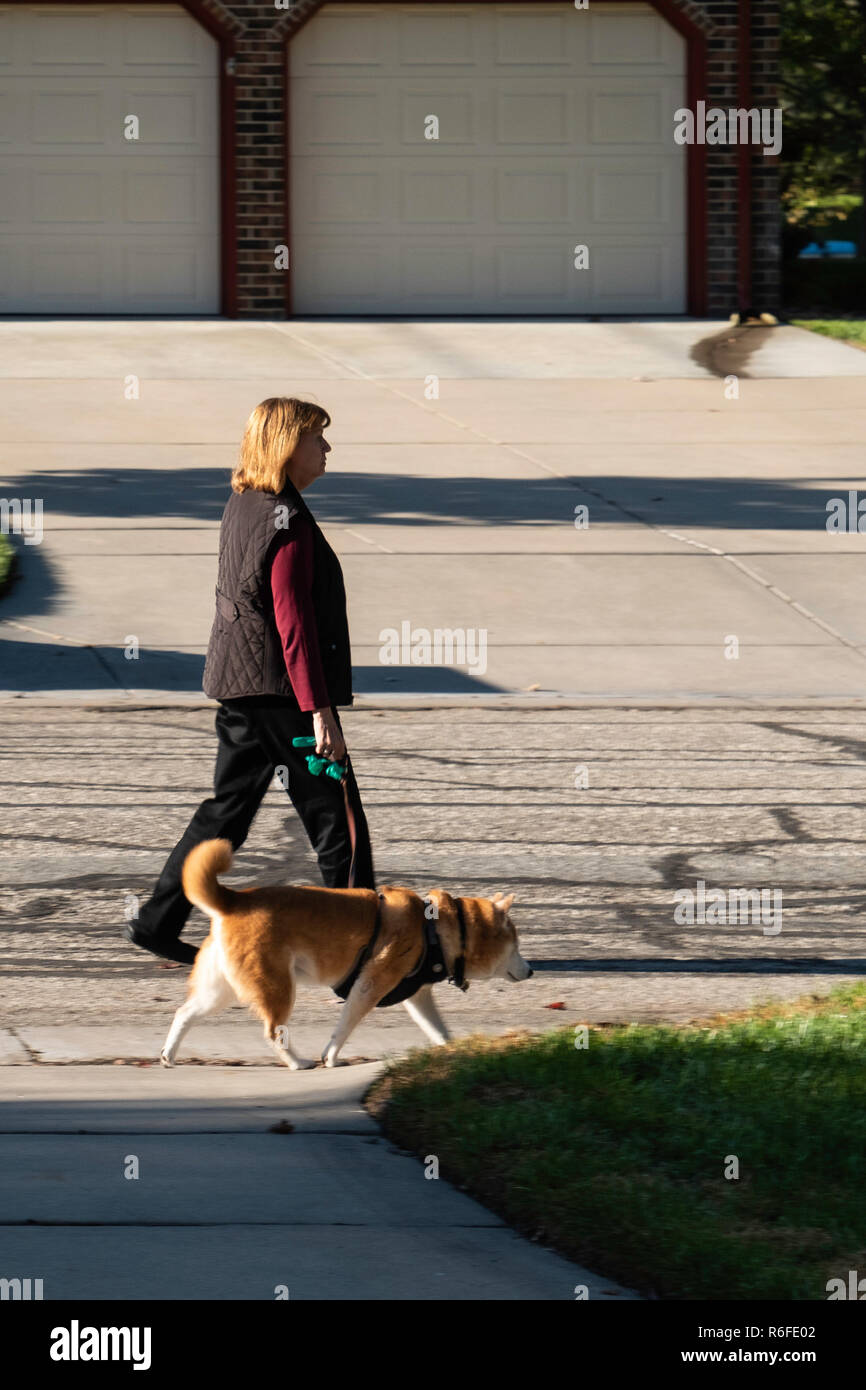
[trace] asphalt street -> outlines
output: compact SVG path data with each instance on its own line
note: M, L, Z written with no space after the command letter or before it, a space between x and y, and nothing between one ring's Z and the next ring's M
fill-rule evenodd
M460 1031L549 1026L583 1020L684 1019L744 1005L759 997L785 997L858 975L865 966L866 709L849 707L656 708L360 709L346 715L347 736L370 821L379 882L473 894L515 892L513 915L536 976L521 984L478 984L465 994L443 985L441 1006ZM185 970L169 970L120 939L124 913L144 898L194 807L209 791L214 745L212 708L42 708L21 702L4 709L3 982L5 1024L36 1053L58 1027L148 1025L155 1043L182 994ZM318 881L315 862L286 793L274 784L232 872L237 884ZM783 893L781 922L676 923L674 894L702 882L716 889L743 888ZM297 1023L323 1040L338 1002L323 989L304 992L297 1005ZM384 1010L358 1036L364 1056L410 1022L400 1008ZM189 1034L190 1048L237 1025L259 1049L259 1027L238 1010ZM202 939L207 920L195 912L189 938Z

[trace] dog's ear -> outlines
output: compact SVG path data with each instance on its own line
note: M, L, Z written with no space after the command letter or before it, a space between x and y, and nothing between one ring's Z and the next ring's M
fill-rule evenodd
M513 892L506 896L498 893L492 899L497 907L507 914L513 904L515 896Z

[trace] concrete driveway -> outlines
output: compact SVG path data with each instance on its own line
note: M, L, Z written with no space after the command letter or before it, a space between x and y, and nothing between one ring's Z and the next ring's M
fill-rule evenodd
M0 604L0 690L15 696L66 692L196 696L211 619L218 523L238 440L249 408L268 394L299 394L320 400L333 413L331 474L307 495L343 560L349 594L357 692L371 696L528 694L626 698L852 696L863 690L866 622L859 596L864 536L826 532L826 501L864 486L862 442L866 428L866 354L790 327L731 330L723 324L682 320L614 323L380 322L5 322L0 325L0 416L6 468L1 494L44 503L44 540L21 548L22 579ZM487 657L453 665L382 665L380 632L404 626L486 633ZM137 661L123 655L134 637L140 646ZM586 507L587 528L574 526L579 507Z

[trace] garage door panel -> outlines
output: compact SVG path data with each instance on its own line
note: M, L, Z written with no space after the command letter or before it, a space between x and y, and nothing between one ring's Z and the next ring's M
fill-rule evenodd
M323 287L316 313L390 312L379 307L384 297L393 292L403 313L468 313L480 297L496 302L499 313L567 313L662 313L669 298L680 292L682 244L648 243L638 237L616 239L592 249L589 269L574 270L572 243L555 238L538 238L531 247L502 240L472 246L445 236L435 240L418 234L412 240L356 238L348 255L344 243L321 237L300 239L295 248L294 268L300 282L316 279Z
M395 58L400 64L408 66L468 68L476 63L477 27L474 14L465 7L435 6L420 5L412 10L401 9L395 16L394 33L397 39Z
M39 6L29 9L28 22L24 29L25 53L32 67L43 69L47 66L60 66L66 71L75 68L93 68L111 63L114 34L106 28L101 9L84 7L75 11L69 7Z
M497 65L514 66L541 65L546 69L550 67L570 68L572 62L571 41L575 33L575 21L580 24L582 16L575 8L534 6L521 12L515 7L501 7L492 17L493 59Z
M439 223L475 225L477 221L475 194L477 179L474 171L467 167L449 170L441 167L433 170L403 169L398 176L399 195L398 208L401 222L410 226L419 223L427 225Z
M602 313L635 312L662 313L671 296L684 289L680 282L683 248L681 243L659 242L651 244L636 238L606 241L593 248L591 259L591 271L587 273L587 287L590 310Z
M380 239L371 240L356 236L348 249L343 239L333 240L318 235L314 237L301 237L293 242L293 265L295 276L300 283L315 283L321 286L318 297L326 307L321 312L332 313L372 311L387 289L388 254L393 250L389 243L387 250Z
M123 114L123 121L128 114L135 114L139 123L136 144L150 148L155 145L172 146L195 145L201 142L205 133L204 126L208 116L213 117L212 102L201 98L211 96L211 92L201 93L189 90L174 90L161 86L157 89L153 85L147 90L133 87L126 90L126 110Z
M307 91L304 106L310 125L309 146L314 147L345 147L371 145L382 148L386 131L381 94L372 86L368 84L363 88L337 90L327 86Z
M478 249L463 242L427 241L403 243L399 250L398 264L401 272L402 295L408 307L428 311L431 304L439 302L444 295L461 302L473 300L476 292Z
M146 89L137 83L121 82L113 95L115 120L111 130L120 132L116 145L122 150L128 150L131 144L151 154L181 155L186 154L219 162L216 136L219 126L219 96L215 70L209 80L185 80L181 87L177 78L149 78ZM139 119L138 139L128 142L123 133L125 120L130 113Z
M290 113L296 157L302 159L306 150L336 151L350 146L356 158L396 157L408 149L423 150L425 159L434 160L453 153L456 146L474 162L495 154L506 157L530 148L543 160L548 149L555 155L587 157L600 145L622 147L612 153L628 154L635 144L657 146L682 164L682 150L674 140L673 112L683 101L680 84L645 77L637 94L632 83L618 79L566 82L564 90L545 91L536 78L490 77L451 80L448 85L400 75L400 79L378 82L350 77L338 84L332 79L290 79ZM425 137L425 120L431 114L439 118L439 139Z
M596 0L587 12L568 4L435 4L325 5L290 44L291 195L294 308L299 313L418 312L682 312L685 307L685 154L673 141L673 111L684 102L685 43L648 4L606 4ZM590 246L590 269L575 270L574 247ZM439 140L425 139L425 123L430 114L439 118Z
M0 152L0 179L12 190L12 213L0 223L0 302L6 312L217 312L219 305L219 184L217 43L178 5L84 6L18 6L0 11L0 24L8 25L16 58L15 70L0 70L0 107L10 115ZM138 116L138 140L124 138L127 116Z
M478 92L473 92L466 83L463 90L448 89L437 83L423 83L416 81L400 84L397 96L400 123L394 128L401 147L421 146L434 155L439 151L449 151L462 145L475 147L482 134L481 116L482 112ZM436 116L439 122L437 137L434 141L425 134L427 120L430 115Z
M439 82L415 80L406 75L398 81L377 81L348 77L338 84L332 79L292 79L290 95L291 126L304 128L306 148L352 147L360 159L367 153L375 156L399 154L408 147L422 147L434 159L440 150L464 144L473 152L479 141L489 139L488 91L461 78L445 87ZM439 120L439 139L429 139L425 133L426 118L432 114Z
M125 67L141 70L156 69L161 73L209 76L212 70L212 39L200 25L190 24L188 14L182 11L167 14L164 7L143 6L134 6L127 14L121 36L122 60Z
M517 245L501 245L492 249L496 276L496 291L507 307L521 309L525 312L535 306L570 304L575 312L585 288L572 269L572 260L562 242L549 239L535 243L530 249Z
M2 177L10 191L8 198L4 199L4 229L12 235L26 238L29 231L44 233L50 229L76 231L80 222L97 226L111 215L111 199L103 172L96 161L76 161L74 170L63 156L42 159L34 169L26 158L3 160Z
M569 141L571 123L569 119L570 102L567 92L521 91L501 91L497 92L496 111L496 140L498 145L519 144L566 145Z
M109 258L90 236L83 238L79 232L60 246L52 239L45 240L36 233L25 245L17 242L8 245L0 235L0 255L9 272L0 283L0 312L15 312L19 297L26 296L30 312L85 312L92 301L100 302L109 290L110 272Z
M14 60L14 51L15 35L12 20L12 8L8 7L0 7L0 74L11 68Z
M575 171L569 160L561 159L541 172L535 162L525 157L503 169L476 170L468 161L451 159L424 170L412 159L392 160L360 169L353 160L308 160L295 170L292 201L296 217L326 233L377 223L383 234L395 238L417 233L419 223L462 223L483 240L512 229L518 241L525 241L524 228L546 229L552 220L566 229L576 224L586 227L591 223L584 170Z
M636 93L632 90L603 88L589 93L589 132L592 143L597 145L604 144L621 145L627 149L635 145L657 146L663 143L667 129L672 123L661 90L648 90Z
M92 147L101 145L106 117L103 92L93 86L86 90L71 90L60 87L53 90L41 90L31 94L30 129L33 144L85 144Z
M138 169L134 171L126 170L123 176L122 207L123 221L138 224L146 223L162 226L191 226L198 223L200 216L200 198L196 197L198 181L195 170L167 172L161 169L148 172Z
M295 187L295 197L304 204L305 221L308 225L345 227L381 223L385 204L384 175L379 169L360 170L352 167L333 170L328 166L310 166L299 174ZM346 161L335 161L342 166Z
M106 219L108 212L103 195L104 182L99 171L84 172L79 170L73 172L66 168L58 168L50 171L42 170L34 173L30 182L32 199L31 218L35 225L79 224L84 223L95 225Z
M643 236L662 236L666 239L681 237L685 214L685 194L684 181L667 161L651 158L637 162L633 159L601 161L595 159L586 171L589 196L581 208L581 225L597 239L606 227L621 233L626 225L639 226Z
M497 170L495 192L495 224L518 224L547 228L555 224L567 225L572 217L571 187L576 181L573 172L566 168L540 170L527 160L525 167L511 167Z
M127 286L132 303L143 313L163 311L167 305L178 305L182 309L195 310L206 294L209 271L216 263L218 248L216 237L203 247L191 247L187 241L131 244L127 243L120 248L122 282Z
M595 171L590 182L592 193L591 207L593 222L602 224L621 223L632 225L637 219L646 224L659 225L668 219L669 207L665 196L666 180L656 171L647 169L624 171L609 168Z
M7 167L0 176L8 191L0 210L6 229L23 235L31 225L61 238L78 224L87 223L99 228L100 238L122 237L128 224L151 224L157 235L162 227L195 227L197 236L213 235L214 229L210 217L216 169L203 169L192 161L177 161L178 167L168 172L161 160L142 161L135 170L108 166L100 159L76 160L74 171L62 157L43 160L39 169L34 172L25 161L14 167Z
M135 4L123 10L116 6L64 4L0 6L0 67L24 76L45 76L53 72L83 75L109 75L122 69L144 73L207 76L212 73L212 37L179 6Z
M383 26L378 6L345 5L328 5L315 16L314 21L305 25L293 43L293 71L296 75L319 74L328 69L343 71L365 69L376 71L385 69L394 61L396 38L394 33Z
M660 14L642 5L621 6L621 17L624 22L614 27L606 14L596 12L593 5L583 14L587 27L586 63L589 69L610 69L653 71L685 75L685 48L679 36Z
M403 75L397 80L376 81L348 76L340 82L322 78L292 78L290 88L290 119L293 130L304 129L303 148L325 150L350 145L359 158L398 155L408 148L423 148L426 157L437 159L441 151L463 145L474 158L478 145L490 141L491 129L490 105L495 95L493 87L461 78L450 80L447 86L438 81ZM425 134L425 122L432 113L439 121L439 139L429 139Z
M176 79L149 79L147 89L123 79L81 79L72 86L68 78L49 78L35 84L29 79L10 80L0 75L0 148L14 146L16 155L40 156L62 149L65 154L102 154L133 158L143 148L152 153L201 155L205 149L214 161L217 157L214 134L218 126L218 94L215 80L179 87ZM126 139L127 116L138 116L138 139Z
M386 189L393 170L371 162L361 165L355 159L318 157L297 162L292 181L292 212L296 220L302 219L305 226L326 232L331 225L336 233L341 229L350 231L359 225L383 222L385 208L393 201ZM293 237L293 248L300 239Z
M0 256L10 265L11 273L0 288L0 312L19 312L17 298L26 293L30 312L90 313L93 302L111 302L124 294L129 312L152 313L181 312L200 313L209 291L208 280L219 253L216 239L194 251L185 240L158 243L144 240L102 245L79 232L60 241L35 235L25 247L18 242L8 247L0 234Z

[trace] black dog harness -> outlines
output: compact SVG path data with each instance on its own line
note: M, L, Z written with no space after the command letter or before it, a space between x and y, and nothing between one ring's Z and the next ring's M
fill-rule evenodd
M425 985L439 982L446 978L464 992L469 988L465 977L466 953L466 927L462 900L456 897L455 904L460 934L460 952L455 960L452 974L448 975L443 949L439 938L436 920L425 918L425 929L421 955L413 968L398 985L379 1001L377 1008L388 1007L409 998ZM374 952L381 929L381 907L385 896L379 892L373 934L345 979L333 987L338 996L346 999L362 970Z
M379 1002L377 1007L388 1007L409 998L425 985L439 982L446 978L464 992L470 987L465 979L466 947L467 934L462 899L454 899L460 935L460 951L454 963L453 972L449 977L435 919L425 918L425 928L421 954L412 971ZM332 987L336 993L345 1000L363 968L374 952L381 928L381 907L385 895L378 893L374 929L370 940L360 953L352 969L342 982ZM357 836L355 820L348 793L347 780L344 775L341 782L351 847L351 859L348 877L348 887L355 887L355 875Z

